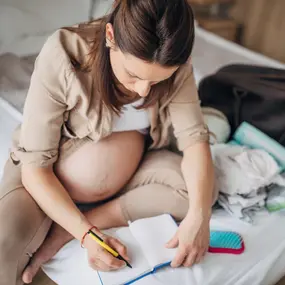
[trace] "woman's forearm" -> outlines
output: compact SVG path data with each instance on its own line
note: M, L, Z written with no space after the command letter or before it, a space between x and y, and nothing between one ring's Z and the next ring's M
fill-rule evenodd
M43 211L54 221L65 229L77 239L80 240L85 232L89 229L91 225L82 213L78 209L65 189L53 172L52 168L38 168L27 166L22 166L22 177L23 183L26 189L31 195Z
M210 217L211 213L211 209L213 201L214 181L214 169L211 156L210 149L208 143L199 143L194 145L187 148L184 152L182 164L182 170L188 191L189 195L189 204L190 202L189 211L192 212L200 213L204 216Z

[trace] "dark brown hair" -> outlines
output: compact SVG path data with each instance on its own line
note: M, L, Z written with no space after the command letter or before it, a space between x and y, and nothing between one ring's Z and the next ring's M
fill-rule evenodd
M114 76L110 62L110 55L109 50L106 46L106 23L112 23L114 31L115 45L124 53L130 54L145 61L158 64L162 66L169 67L181 66L187 62L192 50L194 39L194 18L192 10L186 0L117 0L114 5L112 12L108 15L102 18L80 26L76 29L68 29L78 32L82 37L86 37L91 34L91 47L88 60L85 64L80 66L81 70L91 73L94 79L94 85L100 95L103 104L112 110L118 113L123 105L139 99L138 93L130 95L130 92L124 91ZM150 93L140 108L146 108L154 104L163 96L168 96L174 81L175 74L170 78L151 87Z

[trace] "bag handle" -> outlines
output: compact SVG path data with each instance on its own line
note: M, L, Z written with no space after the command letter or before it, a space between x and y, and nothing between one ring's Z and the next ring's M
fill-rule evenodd
M283 145L284 147L285 143L285 131L281 136L280 140L279 138L279 143Z
M233 87L233 93L236 99L236 103L234 107L234 126L235 130L239 126L241 122L240 123L240 119L242 104L242 99L248 95L248 92L245 90L237 87Z

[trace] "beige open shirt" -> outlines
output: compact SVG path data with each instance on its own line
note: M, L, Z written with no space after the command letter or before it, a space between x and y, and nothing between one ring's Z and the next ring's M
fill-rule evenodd
M104 107L101 119L98 114L98 102L95 89L92 85L94 81L89 73L74 71L70 58L75 58L82 62L88 52L88 44L76 34L66 30L60 29L50 36L43 47L36 61L24 110L23 122L19 130L15 132L14 145L11 151L11 156L14 162L44 167L52 164L57 161L60 151L60 147L63 141L76 141L87 138L95 142L111 134L112 130L112 112ZM178 70L174 84L173 92L169 98L163 99L148 109L150 120L150 135L152 139L151 149L161 148L169 145L171 124L173 127L174 135L177 139L177 146L180 151L195 143L209 140L209 132L207 127L204 123L190 61Z

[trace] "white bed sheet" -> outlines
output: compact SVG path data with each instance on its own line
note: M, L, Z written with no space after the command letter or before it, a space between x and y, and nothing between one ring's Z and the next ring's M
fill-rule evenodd
M211 222L211 228L221 230L233 230L241 233L245 241L246 251L241 255L237 255L207 254L203 262L194 266L190 269L186 268L173 269L169 268L157 273L145 280L142 280L135 284L146 285L158 284L169 285L234 285L268 285L275 284L285 273L285 226L284 228L285 216L278 214L270 215L266 213L260 213L256 219L256 223L252 226L231 217L222 210L217 210L213 215ZM96 285L100 284L96 271L90 270L87 260L86 251L81 248L78 241L72 241L63 247L52 260L47 264L43 268L47 275L57 283L61 285L87 285L91 284Z
M11 144L11 138L14 130L19 124L19 123L21 119L21 115L10 105L5 101L0 98L0 181L3 173L3 168L8 157L8 151Z

